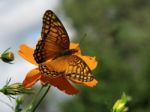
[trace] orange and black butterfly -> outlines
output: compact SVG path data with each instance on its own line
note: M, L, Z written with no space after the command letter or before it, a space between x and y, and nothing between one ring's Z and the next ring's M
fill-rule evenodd
M79 57L80 56L75 55L76 52L78 52L77 49L69 49L70 43L69 37L63 25L58 18L51 10L47 10L44 15L43 18L43 24L41 36L41 40L39 40L36 46L36 48L33 55L36 61L39 65L39 69L42 75L46 75L52 77L57 77L61 75L62 75L68 79L69 79L76 82L89 82L93 80L94 78L91 71L89 67L84 60Z

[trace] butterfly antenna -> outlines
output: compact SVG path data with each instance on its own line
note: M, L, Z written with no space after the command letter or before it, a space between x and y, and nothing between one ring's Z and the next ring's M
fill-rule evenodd
M87 37L87 33L85 33L82 37L79 42L79 44L80 46L86 37Z

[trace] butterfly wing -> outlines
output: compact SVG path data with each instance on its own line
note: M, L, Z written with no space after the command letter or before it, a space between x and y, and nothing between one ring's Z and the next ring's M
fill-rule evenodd
M37 42L36 48L34 52L34 57L37 63L41 63L49 59L54 58L58 56L59 56L59 55L62 50L66 50L69 49L69 45L70 43L68 35L63 25L58 18L51 10L47 10L44 15L43 18L43 24L41 36L41 40L39 40L38 44Z
M52 77L58 77L62 75L63 75L68 79L74 82L79 84L83 84L88 86L92 86L96 85L97 81L96 81L94 76L93 76L91 71L87 64L79 57L75 55L72 55L68 56L63 56L49 62L50 61L48 61L44 63L40 64L39 68L41 72L41 74L46 75Z

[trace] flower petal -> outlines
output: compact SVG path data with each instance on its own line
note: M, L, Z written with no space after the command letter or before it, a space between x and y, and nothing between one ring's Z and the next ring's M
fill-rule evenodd
M33 86L41 77L40 73L38 68L34 68L36 69L33 69L29 72L27 73L26 77L23 82L23 86L27 88L29 88Z
M25 44L22 44L20 47L20 48L18 52L19 55L26 60L31 63L35 65L37 65L36 60L35 62L33 55L34 51L35 50L31 48Z
M95 69L97 65L97 61L96 61L95 57L88 56L76 55L83 59L90 68L92 70L94 70Z
M91 87L95 86L98 82L95 78L94 80L93 80L89 82L83 82L76 80L70 80L73 82L77 84L83 85Z
M41 79L40 79L42 83L49 83L54 86L61 90L62 91L66 93L71 95L79 93L80 91L73 87L64 76L54 77L56 78L52 77L54 78L48 76L42 75Z

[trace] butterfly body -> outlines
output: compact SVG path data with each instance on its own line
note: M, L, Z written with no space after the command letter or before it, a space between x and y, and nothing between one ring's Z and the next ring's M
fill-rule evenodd
M75 54L75 53L79 51L76 49L68 49L70 50L65 50L60 53L60 56L63 56Z
M69 49L70 43L69 37L63 25L58 18L51 10L47 10L44 15L43 20L43 24L41 38L36 46L36 48L33 55L36 61L39 65L39 69L42 75L46 75L50 77L54 77L63 76L75 82L81 83L82 82L91 82L94 78L91 71L89 67L79 56L75 55L78 52L80 52L76 49Z

